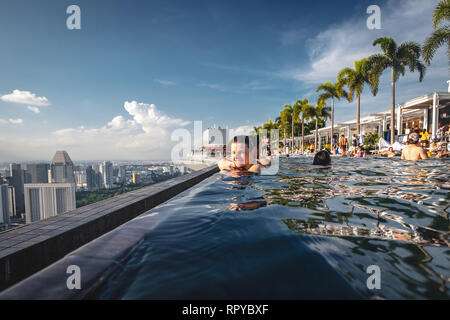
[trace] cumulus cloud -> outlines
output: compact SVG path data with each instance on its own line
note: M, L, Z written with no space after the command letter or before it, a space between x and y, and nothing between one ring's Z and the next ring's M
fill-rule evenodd
M432 32L431 17L434 8L439 0L426 1L420 0L391 0L381 7L381 30L369 30L366 26L366 20L368 16L364 12L360 15L343 23L333 25L306 41L306 45L310 61L309 66L290 69L282 72L283 76L308 83L317 83L330 80L335 80L337 73L343 68L347 66L353 67L353 62L380 51L379 47L373 47L372 44L375 39L382 36L392 37L398 43L405 41L415 41L423 44L425 38ZM436 72L443 73L436 67Z
M6 102L11 102L21 104L26 104L34 106L38 106L42 107L51 105L50 101L45 97L40 97L35 94L30 92L31 91L23 91L16 89L11 92L13 93L2 95L0 99Z
M40 109L37 107L32 106L28 106L27 109L37 114L40 113Z
M155 83L156 82L163 85L170 86L176 85L176 83L172 81L167 80L155 79Z
M73 152L75 158L92 159L170 159L170 151L175 142L171 141L170 137L173 130L187 125L191 122L168 116L162 112L153 104L139 103L135 101L126 101L123 106L128 115L128 118L121 115L115 116L112 120L107 122L104 126L96 128L87 128L84 126L73 128L68 128L57 130L52 133L57 144Z
M230 128L229 133L229 137L231 138L235 136L242 135L249 135L253 133L254 133L254 127L256 127L256 124L255 126L249 125L243 125L235 128Z
M22 120L24 119L19 118L17 119L7 119L9 120L4 119L0 119L0 125L10 124L17 125L22 125L24 121Z

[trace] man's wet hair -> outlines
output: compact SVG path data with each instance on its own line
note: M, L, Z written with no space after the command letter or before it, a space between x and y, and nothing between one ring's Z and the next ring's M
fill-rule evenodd
M233 143L238 143L239 140L239 142L244 141L246 147L250 148L250 139L248 135L241 135L239 136L234 136L233 141ZM259 135L256 135L256 150L257 154L256 155L256 159L259 159L260 154L259 153Z
M322 150L317 153L316 154L313 161L313 165L319 165L326 166L331 164L331 159L330 154L326 151Z

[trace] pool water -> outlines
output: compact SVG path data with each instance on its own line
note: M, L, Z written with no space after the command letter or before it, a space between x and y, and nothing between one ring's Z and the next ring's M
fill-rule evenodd
M126 263L111 276L97 294L99 299L351 299L355 298L418 299L448 299L450 295L449 203L450 195L450 162L446 159L434 159L413 163L394 158L334 158L331 167L312 166L312 158L281 158L279 174L270 176L234 177L216 174L139 218L151 219L156 215L167 216L135 250ZM380 268L380 289L369 289L367 268L374 264Z

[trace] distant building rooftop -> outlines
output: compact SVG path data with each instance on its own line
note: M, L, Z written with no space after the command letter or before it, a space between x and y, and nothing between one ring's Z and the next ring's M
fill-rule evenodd
M51 164L60 164L73 165L73 163L71 159L66 151L56 151L56 152L51 162Z

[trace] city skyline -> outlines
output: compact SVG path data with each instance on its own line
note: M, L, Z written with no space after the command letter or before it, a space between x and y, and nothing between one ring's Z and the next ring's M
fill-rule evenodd
M266 1L250 1L237 6L231 2L197 1L189 5L179 1L168 3L161 1L143 2L135 1L114 3L80 1L82 30L67 30L66 25L68 1L45 1L38 3L18 1L0 5L0 34L11 44L0 53L0 62L4 75L0 80L0 144L4 146L0 153L0 161L22 161L46 158L54 150L66 149L76 160L110 159L125 160L168 160L173 143L169 137L175 128L193 129L193 121L202 120L204 129L215 124L245 132L278 115L279 107L304 96L312 101L317 97L315 89L320 82L334 80L338 69L353 65L353 61L377 52L371 41L381 36L391 36L398 42L413 40L422 43L432 30L431 13L438 1L400 0L381 1L326 1L321 4L286 2L282 6ZM423 81L419 83L417 73L409 73L397 83L397 102L435 91L447 91L448 69L445 48L440 48ZM362 115L384 111L390 104L389 75L385 72L376 98L366 90L362 97ZM381 30L366 29L367 5L381 6ZM336 104L336 122L354 118L355 104L339 100Z

